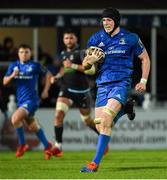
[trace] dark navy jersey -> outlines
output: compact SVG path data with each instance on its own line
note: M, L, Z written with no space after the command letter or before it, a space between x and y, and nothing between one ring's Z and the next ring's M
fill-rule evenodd
M36 86L38 79L39 75L45 75L47 72L47 70L42 66L38 63L33 61L34 60L29 60L25 63L22 63L18 60L10 64L10 66L9 66L5 76L10 76L14 70L15 69L17 68L19 71L19 75L14 78L14 81L16 85L16 90L17 102L20 104L26 101L30 100L39 101L39 98L36 91Z
M77 90L83 90L88 88L89 87L86 75L84 73L74 69L70 68L68 68L64 67L64 75L62 81L62 86L65 88L71 88ZM61 52L60 60L61 59L63 61L67 59L69 59L72 63L80 65L82 65L82 61L84 57L84 50L80 50L79 48L76 48L69 52L65 50Z
M120 28L120 32L112 37L107 33L106 33L104 29L99 31L90 37L87 47L94 46L101 48L105 53L105 57L103 62L100 66L99 64L99 69L96 81L98 86L99 85L105 83L107 83L129 79L131 79L131 77L133 70L133 60L135 56L137 57L145 50L144 46L139 38L137 34L132 33L122 28Z

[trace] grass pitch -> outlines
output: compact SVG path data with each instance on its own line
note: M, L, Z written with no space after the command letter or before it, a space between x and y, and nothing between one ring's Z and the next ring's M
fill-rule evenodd
M45 161L43 158L43 152L40 151L36 152L32 151L28 152L21 158L15 159L15 152L0 152L0 179L56 179L162 179L167 178L167 150L150 150L120 151L111 151L103 158L103 159L98 172L94 173L80 173L80 168L84 166L87 162L92 160L94 153L93 151L85 152L64 152L64 156L60 158L51 157L53 158L49 161Z

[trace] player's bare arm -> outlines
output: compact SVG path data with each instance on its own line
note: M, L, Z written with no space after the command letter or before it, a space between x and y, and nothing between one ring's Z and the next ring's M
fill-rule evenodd
M46 74L45 84L44 88L42 92L41 96L43 99L48 98L49 94L49 92L48 94L51 84L50 80L53 75L49 72Z
M59 72L54 76L51 76L50 81L51 84L53 84L64 75L64 69L65 68L61 67Z
M18 69L14 69L13 73L9 76L5 76L3 79L3 85L5 86L9 84L15 77L19 75L19 70Z
M81 72L84 72L84 67L82 65L73 63L68 59L66 59L63 63L64 67L69 68L71 68Z
M145 91L146 90L146 86L150 70L150 59L146 50L144 50L142 54L139 55L139 58L142 62L142 76L139 83L135 86L136 91L140 92L141 93Z

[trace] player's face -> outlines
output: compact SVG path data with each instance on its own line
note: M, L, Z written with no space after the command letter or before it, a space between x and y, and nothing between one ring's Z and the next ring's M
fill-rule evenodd
M31 57L31 50L27 48L26 49L22 48L20 48L18 52L18 55L21 62L25 62L29 60Z
M70 33L71 34L64 34L64 40L63 38L64 43L67 48L71 49L75 47L77 42L77 38L74 34Z
M103 26L106 32L109 33L113 30L115 23L111 18L104 18L102 19L103 25Z

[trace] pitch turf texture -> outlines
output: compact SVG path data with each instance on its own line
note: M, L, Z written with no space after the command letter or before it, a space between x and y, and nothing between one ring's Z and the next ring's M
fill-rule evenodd
M21 158L16 159L13 152L0 152L0 179L10 178L17 179L113 179L158 179L167 178L167 150L149 150L143 151L139 150L131 151L113 151L109 150L111 151L104 158L101 164L98 172L94 173L80 173L80 168L84 166L86 163L92 159L94 153L93 151L87 152L65 152L63 157L59 158L52 157L51 161L45 161L43 158L43 152L40 151L36 152L32 151L27 153Z

